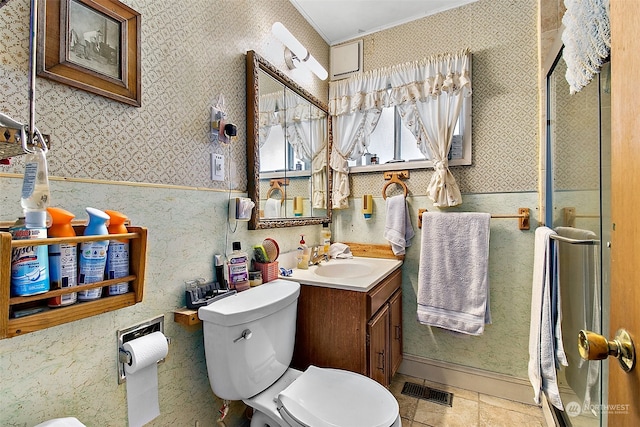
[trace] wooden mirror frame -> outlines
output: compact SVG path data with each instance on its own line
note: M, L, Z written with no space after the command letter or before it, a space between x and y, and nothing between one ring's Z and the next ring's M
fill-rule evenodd
M247 188L248 196L255 204L248 226L250 230L312 225L331 222L332 214L331 204L332 182L332 172L329 162L332 145L332 122L326 105L310 93L301 87L287 76L259 55L253 51L246 51L246 89L247 109L246 113L247 149ZM259 143L259 71L264 72L327 114L327 129L328 133L327 148L327 212L326 216L294 218L284 218L270 219L260 218L260 166Z

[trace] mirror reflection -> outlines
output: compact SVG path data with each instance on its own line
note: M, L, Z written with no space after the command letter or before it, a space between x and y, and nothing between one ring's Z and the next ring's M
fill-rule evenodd
M545 170L548 190L546 221L560 236L576 239L595 239L607 242L611 240L611 187L610 176L606 171L610 170L611 122L610 63L604 64L597 76L579 92L571 94L566 78L567 66L561 52L547 78L548 146L550 162ZM608 365L595 361L586 363L581 359L575 338L582 329L603 333L608 330L609 316L610 262L610 253L600 245L589 247L560 242L558 246L559 268L563 342L568 366L557 372L560 397L564 403L578 403L580 408L594 408L606 406L606 391L601 388L602 380L606 384ZM595 427L603 424L602 414L592 410L584 410L574 416L567 416L566 412L558 411L561 423L567 426Z
M248 100L255 96L255 102L247 104L248 137L247 146L249 157L248 163L249 195L258 206L250 223L251 229L313 224L330 221L329 180L328 156L330 145L329 118L326 107L311 95L291 81L274 67L250 50L247 54L247 90Z

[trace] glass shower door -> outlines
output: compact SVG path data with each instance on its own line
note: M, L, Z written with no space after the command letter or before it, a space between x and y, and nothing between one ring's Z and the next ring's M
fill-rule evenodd
M575 245L559 242L559 252L563 342L569 365L558 370L559 389L565 409L556 414L568 426L600 426L606 424L606 417L602 417L601 409L606 402L606 362L581 360L577 348L578 330L585 329L599 333L608 330L608 313L601 309L608 306L609 270L609 251L607 245L610 233L610 95L608 89L609 63L591 83L576 94L570 94L568 84L565 79L566 65L560 54L547 79L547 103L548 131L546 169L547 175L546 214L545 223L559 234L574 239L590 239L606 243L602 245Z

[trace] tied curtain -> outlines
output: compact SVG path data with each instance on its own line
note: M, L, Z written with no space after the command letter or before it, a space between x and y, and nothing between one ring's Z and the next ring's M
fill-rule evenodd
M434 173L427 188L427 195L437 207L457 206L463 202L457 182L448 167L448 154L451 147L452 139L462 106L463 98L471 95L471 83L469 75L469 67L470 57L467 51L459 54L434 57L420 62L418 66L411 64L405 64L395 67L395 72L391 74L392 96L392 104L398 107L404 125L412 132L423 155L434 162Z
M327 209L326 191L327 185L326 154L328 135L326 116L324 112L293 92L287 91L286 93L278 92L259 96L259 145L261 149L269 137L272 127L279 126L283 128L287 143L291 146L297 158L311 164L312 207L319 209Z
M285 95L285 103L286 109L285 120L283 124L287 141L292 147L297 158L311 164L311 197L312 207L318 209L326 209L327 205L326 200L327 177L326 162L326 151L328 135L327 124L327 118L324 112L296 94L288 91Z
M440 55L380 70L374 70L342 81L330 82L329 113L335 116L334 141L330 164L334 171L333 207L337 209L348 207L347 198L350 192L348 181L348 160L354 160L363 155L368 144L368 140L377 123L383 107L398 106L403 123L414 135L425 158L433 161L435 171L427 188L427 194L437 207L455 206L462 203L460 190L448 167L448 156L454 131L461 110L463 98L471 95L470 64L470 52L466 49L455 54Z
M330 82L329 89L329 114L334 116L333 137L333 144L330 159L330 166L333 170L332 205L333 209L343 209L348 207L348 198L350 191L348 176L349 172L348 160L355 160L364 154L369 144L369 137L377 125L382 110L388 103L388 78L384 72L375 70L370 72L337 82Z
M281 91L269 94L261 95L259 99L259 146L261 149L267 140L268 140L272 127L281 124L277 112L283 101Z

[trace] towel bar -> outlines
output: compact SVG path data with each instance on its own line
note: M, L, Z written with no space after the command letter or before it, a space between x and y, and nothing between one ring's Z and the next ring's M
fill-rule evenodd
M571 244L586 245L600 245L600 241L599 240L591 239L579 240L581 239L574 239L562 236L555 234L553 234L549 236L552 240L555 240Z
M519 219L519 230L530 230L530 208L518 208L518 214L491 214L491 218L502 219ZM418 209L418 228L422 228L422 214L428 209Z
M567 227L575 227L575 223L577 218L595 218L599 219L601 215L595 214L576 214L576 207L565 207L561 209L563 221L563 225Z

